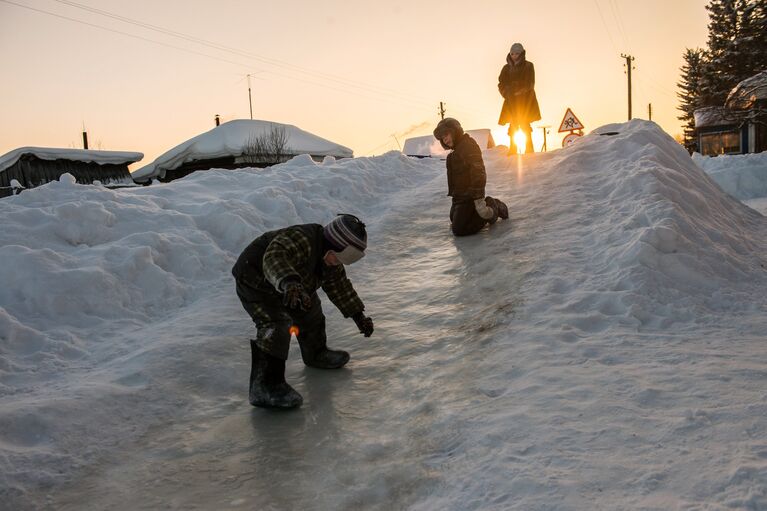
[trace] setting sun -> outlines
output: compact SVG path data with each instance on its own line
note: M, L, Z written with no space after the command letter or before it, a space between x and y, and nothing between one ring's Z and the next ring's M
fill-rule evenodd
M527 138L523 131L519 128L514 135L514 143L517 148L517 154L525 154L525 149Z

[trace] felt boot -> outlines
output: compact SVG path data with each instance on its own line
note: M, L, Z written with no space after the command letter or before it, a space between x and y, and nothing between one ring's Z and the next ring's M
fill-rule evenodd
M498 199L492 199L495 203L497 213L499 218L504 219L509 219L508 207L505 203Z
M340 350L335 350L325 349L315 353L310 361L306 362L306 365L317 368L326 369L335 369L343 367L349 360L350 356L348 352Z
M302 396L286 383L284 378L285 366L285 361L266 353L257 346L255 340L251 340L252 362L249 390L249 398L250 404L257 407L286 409L300 406L303 400Z

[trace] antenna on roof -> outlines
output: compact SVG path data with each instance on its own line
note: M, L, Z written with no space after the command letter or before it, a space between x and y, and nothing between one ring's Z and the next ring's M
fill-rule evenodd
M251 87L250 80L251 75L247 73L248 87L249 102L250 108L250 117L251 121L253 119L252 106Z

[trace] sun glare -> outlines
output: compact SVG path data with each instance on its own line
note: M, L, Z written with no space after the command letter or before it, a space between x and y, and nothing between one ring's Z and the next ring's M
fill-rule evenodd
M510 147L510 138L507 132L507 129L505 126L503 126L491 130L495 145L502 145Z
M517 148L517 154L524 154L526 146L526 136L524 132L519 128L514 135L514 142Z

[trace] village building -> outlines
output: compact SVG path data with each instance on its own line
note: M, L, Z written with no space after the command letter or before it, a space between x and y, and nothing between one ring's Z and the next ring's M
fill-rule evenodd
M81 184L92 184L97 182L107 187L135 186L128 168L129 164L142 160L143 154L139 152L128 152L38 147L22 147L9 152L0 157L0 197L13 195L25 189L33 188L59 179L63 174L68 173L75 177L76 181Z
M443 148L438 140L432 135L409 138L405 140L402 151L405 155L413 157L422 158L428 157L445 159L450 151ZM466 131L477 143L481 149L490 149L496 146L490 129L477 129Z
M724 105L701 108L694 112L695 123L699 152L705 156L713 156L723 154L738 154L757 153L767 150L767 70L741 82L731 90Z
M153 179L165 182L183 177L196 171L212 169L232 169L248 167L265 167L284 162L298 155L306 154L316 161L320 161L329 156L336 158L352 158L354 152L350 149L290 125L260 120L234 120L222 124L179 145L161 155L151 163L135 171L132 176L136 183L150 184Z

